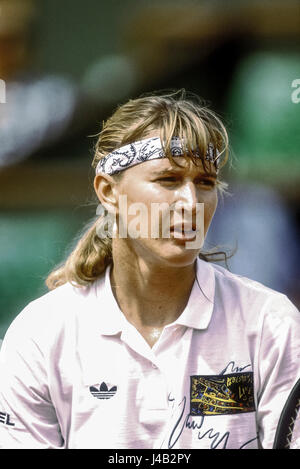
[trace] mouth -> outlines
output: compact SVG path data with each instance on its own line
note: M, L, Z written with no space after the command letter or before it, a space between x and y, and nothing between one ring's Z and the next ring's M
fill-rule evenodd
M195 239L198 231L197 232L196 226L188 227L184 227L184 225L179 225L170 228L171 237L174 238L181 240L188 241Z

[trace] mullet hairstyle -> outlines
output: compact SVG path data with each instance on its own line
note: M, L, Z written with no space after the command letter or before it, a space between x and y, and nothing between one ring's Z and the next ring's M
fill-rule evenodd
M169 159L173 158L171 153L170 144L173 137L179 137L186 152L184 158L191 158L195 165L203 164L204 171L208 171L210 164L205 158L209 142L219 151L219 170L225 165L228 159L228 137L226 129L220 119L198 96L181 89L175 92L144 95L136 99L132 99L117 108L113 115L104 123L95 146L95 151L92 165L95 169L99 161L112 151L124 145L146 138L155 131L159 131L164 152ZM81 287L89 285L102 275L108 265L112 263L112 237L98 237L97 232L105 222L104 215L96 217L85 227L84 231L78 238L74 248L63 263L54 269L49 275L46 280L47 287L52 290L68 282L77 287ZM227 253L215 249L208 252L202 252L198 255L202 260L214 262L227 261ZM218 189L222 194L226 189L227 185L218 179ZM118 181L122 176L122 172L113 176ZM195 158L195 147L202 156Z

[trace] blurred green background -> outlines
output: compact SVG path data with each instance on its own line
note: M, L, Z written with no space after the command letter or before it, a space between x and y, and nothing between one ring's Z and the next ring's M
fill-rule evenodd
M0 77L6 84L5 100L0 106L0 338L4 334L11 321L29 302L47 291L44 282L49 271L65 258L75 239L96 212L96 201L92 190L93 172L91 165L95 135L101 128L101 124L119 104L142 93L155 90L185 88L202 96L224 120L229 132L233 165L224 175L231 185L233 196L220 206L208 241L214 244L231 243L240 247L231 266L234 272L249 276L285 293L299 306L300 302L299 263L300 151L300 84L293 88L292 83L300 77L300 12L299 1L169 0L88 0L84 2L73 0L0 0Z

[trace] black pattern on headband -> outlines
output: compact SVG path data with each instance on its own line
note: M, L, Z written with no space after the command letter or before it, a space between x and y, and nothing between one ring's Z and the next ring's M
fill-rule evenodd
M145 162L150 160L164 158L165 154L162 147L160 137L152 137L123 146L113 151L101 159L98 164L96 169L96 173L103 172L103 173L112 175L137 164ZM215 165L217 172L218 170L220 153L214 148L213 144L209 143L205 159ZM185 153L182 148L181 140L177 137L171 139L170 150L173 157L181 156ZM195 152L195 157L201 157L200 152Z

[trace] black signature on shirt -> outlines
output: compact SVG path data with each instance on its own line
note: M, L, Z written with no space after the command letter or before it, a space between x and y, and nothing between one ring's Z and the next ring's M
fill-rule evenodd
M235 366L235 362L234 361L230 361L227 365L220 373L220 375L223 375L229 372L230 373L236 373L241 372L247 368L252 366L249 364L243 367L239 367Z
M182 407L181 412L171 432L168 442L168 448L170 449L174 447L181 435L185 428L192 430L198 430L198 439L201 440L205 438L211 439L210 445L210 449L215 449L219 447L222 449L226 449L230 435L229 431L222 433L218 432L213 427L203 432L203 427L205 420L205 416L197 416L197 421L193 420L193 416L188 414L184 417L185 410L186 406L186 395L184 397L177 407ZM253 441L257 439L257 435L256 437L249 440L242 444L242 446L238 449L242 449L244 448ZM169 401L176 401L169 396Z

